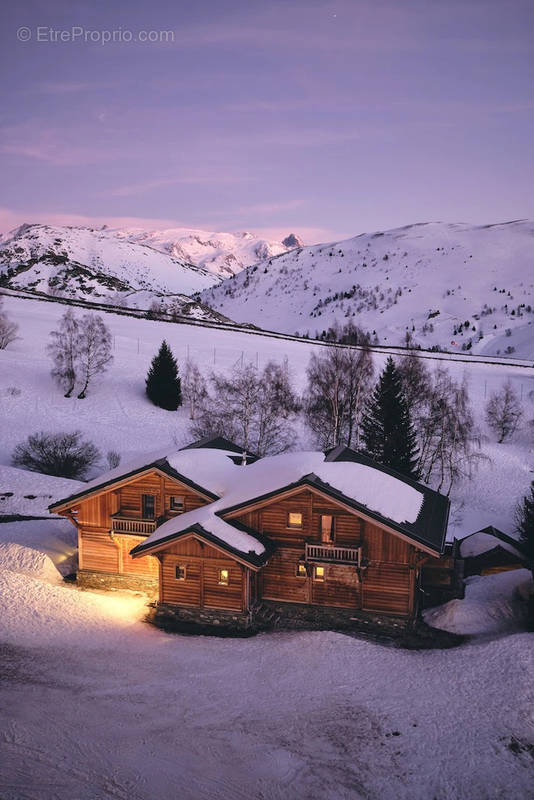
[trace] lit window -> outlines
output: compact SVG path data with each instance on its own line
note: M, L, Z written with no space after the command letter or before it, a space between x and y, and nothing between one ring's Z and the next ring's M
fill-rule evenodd
M324 543L329 543L333 542L334 538L334 517L331 515L321 515L321 541Z
M307 577L307 571L306 566L304 563L300 563L297 565L297 569L296 573L297 577Z
M182 565L177 565L175 569L175 572L176 580L179 580L184 581L186 578L186 567Z
M177 511L184 511L184 500L185 500L184 496L170 496L170 509Z
M288 528L302 528L302 513L294 512L289 512L288 517Z
M321 582L325 580L325 567L321 566L315 566L314 571L314 579L317 581L321 581Z
M228 586L229 582L229 570L227 569L219 569L218 572L218 584L221 585Z

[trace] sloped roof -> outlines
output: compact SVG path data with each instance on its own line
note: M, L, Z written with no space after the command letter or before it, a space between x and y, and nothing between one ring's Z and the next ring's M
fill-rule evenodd
M463 538L459 545L461 558L470 558L480 556L498 548L505 550L515 556L520 560L527 563L529 559L523 549L521 542L490 525Z
M89 494L100 491L115 483L133 478L138 474L154 468L159 470L213 500L218 499L222 492L220 488L225 471L238 468L234 459L235 450L228 451L217 448L212 449L204 448L198 453L170 448L147 454L109 471L86 483L80 491L53 503L48 507L51 511L79 501ZM222 485L226 485L226 479Z
M234 537L239 524L223 517L242 508L274 498L278 494L300 488L312 487L345 504L436 553L442 553L445 537L449 506L448 499L422 485L392 471L381 468L369 459L359 460L355 452L347 450L328 460L323 453L313 451L266 457L254 464L239 468L239 473L227 474L230 479L220 498L213 503L169 520L155 530L134 552L139 554L149 549L162 540L169 541L198 525L244 552L251 550L257 554L262 554L265 548L264 541L253 531L248 532L253 541L237 544Z

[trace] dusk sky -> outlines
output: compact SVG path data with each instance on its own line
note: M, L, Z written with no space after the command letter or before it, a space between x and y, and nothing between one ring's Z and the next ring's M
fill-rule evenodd
M275 235L296 231L310 242L429 220L487 223L534 216L534 2L530 0L355 0L351 2L224 0L83 3L67 0L2 4L1 49L4 79L0 119L0 167L2 178L0 232L26 221L244 230ZM86 32L121 31L136 39L140 31L171 31L174 42L83 41ZM49 28L70 33L74 27L85 31L73 41L50 41Z

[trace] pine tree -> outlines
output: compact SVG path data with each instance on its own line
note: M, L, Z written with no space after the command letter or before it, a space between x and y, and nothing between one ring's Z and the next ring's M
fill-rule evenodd
M365 447L366 453L382 465L390 467L407 476L417 479L419 476L417 468L417 449L416 434L411 421L410 412L402 387L401 378L392 358L389 357L372 395L366 405L362 421L362 437Z
M154 405L167 410L176 410L182 403L181 384L176 360L164 339L157 354L153 359L146 380L146 393Z
M534 482L531 482L530 493L523 498L518 505L516 513L517 529L520 535L520 540L524 547L527 554L530 559L534 560Z

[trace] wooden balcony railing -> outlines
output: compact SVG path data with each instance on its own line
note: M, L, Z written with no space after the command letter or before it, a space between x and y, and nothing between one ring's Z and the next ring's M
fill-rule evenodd
M151 520L125 517L123 516L112 516L112 533L122 533L148 535L152 533L156 528L158 523L157 520Z
M331 544L312 544L306 543L305 547L306 549L305 557L307 561L325 561L352 564L359 564L361 552L361 548L357 547L342 547Z

